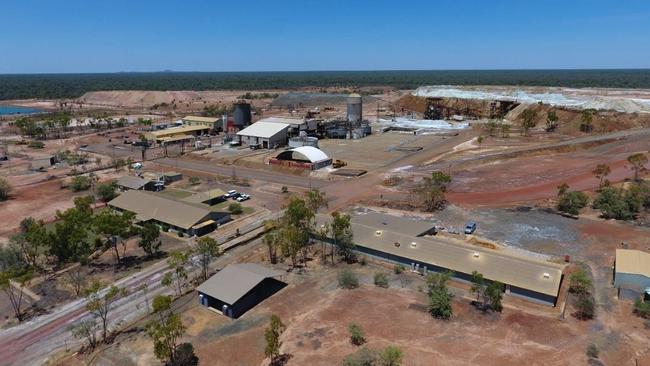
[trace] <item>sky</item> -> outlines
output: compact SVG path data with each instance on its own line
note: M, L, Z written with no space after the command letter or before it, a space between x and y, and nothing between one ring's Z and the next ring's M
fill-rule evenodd
M414 0L408 1L366 0L251 0L241 1L177 0L3 0L0 4L0 73L55 73L177 71L251 71L500 69L650 68L650 0L535 0Z

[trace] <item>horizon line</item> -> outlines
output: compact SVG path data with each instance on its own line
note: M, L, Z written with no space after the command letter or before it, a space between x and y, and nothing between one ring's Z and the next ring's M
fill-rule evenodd
M531 71L650 71L650 67L644 68L514 68L516 69L508 68L474 69L467 68L457 69L348 69L326 70L239 70L217 71L202 71L196 70L190 71L168 70L146 71L108 71L86 72L39 72L27 73L23 72L11 73L0 73L0 76L17 76L40 75L87 75L110 74L136 74L193 73L221 73L225 74L229 73L233 74L238 73L321 73L344 72L482 72L503 71L508 72Z

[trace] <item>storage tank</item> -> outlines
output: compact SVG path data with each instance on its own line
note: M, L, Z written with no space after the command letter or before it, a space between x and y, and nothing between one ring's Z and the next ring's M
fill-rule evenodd
M348 122L353 123L359 123L362 119L362 98L360 94L353 93L348 96L347 109L347 118Z
M289 144L288 144L290 148L295 148L305 146L311 146L317 148L318 148L318 138L314 137L302 136L298 136L300 137L294 137L289 139Z
M236 127L241 128L250 125L252 120L251 111L251 104L244 102L236 102L234 105L234 110L233 114L234 118L234 123Z

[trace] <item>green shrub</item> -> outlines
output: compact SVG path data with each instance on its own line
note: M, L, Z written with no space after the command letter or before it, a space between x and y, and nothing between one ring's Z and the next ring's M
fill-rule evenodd
M406 269L404 265L400 264L396 264L394 267L394 273L396 274L400 274Z
M382 273L376 273L374 277L374 284L379 287L383 288L387 288L389 287L388 278L386 274Z
M169 228L170 229L168 225L163 224L161 228L162 231L165 232L169 232Z
M359 346L365 343L366 341L363 330L360 326L354 323L350 323L352 324L349 324L348 329L350 333L350 340L353 345Z
M40 149L44 148L44 143L40 141L31 141L30 143L29 141L28 147L36 149Z
M353 289L359 287L359 283L358 276L353 272L349 270L342 270L338 275L338 284L340 288L349 289Z
M281 188L281 192L283 193L287 193L288 191L288 187L286 186L282 186Z
M196 185L200 184L201 180L200 178L195 176L191 176L189 179L190 184L192 185Z
M576 191L571 191L563 194L560 197L557 205L557 209L562 212L572 215L578 215L581 209L587 206L589 199L587 195L582 192Z
M634 313L639 316L646 319L650 319L650 303L644 301L640 299L637 299L634 304Z
M231 203L228 207L228 209L230 213L235 215L243 213L243 209L241 204L237 203Z
M586 351L587 356L591 358L598 358L599 353L599 349L597 345L593 343L592 343L588 345Z
M91 180L89 177L85 176L75 176L72 180L69 187L74 192L84 191L90 189L91 185Z
M363 266L367 265L367 258L365 256L361 256L360 261L359 259L359 263Z
M180 236L181 238L185 236L184 235L182 231L178 231L177 233L179 238Z

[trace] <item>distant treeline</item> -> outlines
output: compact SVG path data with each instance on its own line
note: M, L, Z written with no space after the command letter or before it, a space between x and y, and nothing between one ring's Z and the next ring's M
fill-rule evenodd
M506 70L456 71L333 71L311 72L172 72L138 73L72 74L44 74L0 75L0 100L30 98L76 98L90 91L123 90L235 90L286 89L309 86L324 87L343 87L347 88L377 86L390 86L398 88L409 89L424 85L510 85L533 86L644 88L650 88L650 68L641 70Z

